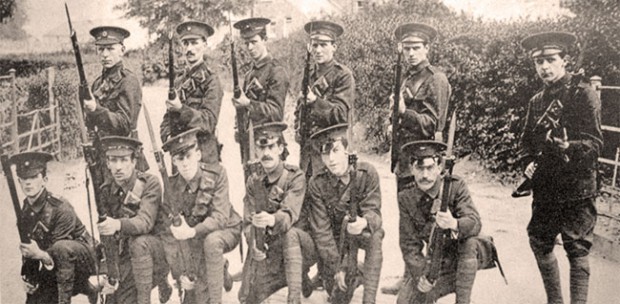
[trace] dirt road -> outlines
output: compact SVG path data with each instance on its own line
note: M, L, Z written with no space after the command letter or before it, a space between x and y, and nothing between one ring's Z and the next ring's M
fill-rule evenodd
M466 179L474 200L482 216L484 233L492 235L495 239L509 283L505 285L497 269L478 272L474 290L473 302L478 304L505 303L535 304L545 302L545 295L535 261L529 247L525 230L530 214L530 198L510 199L511 188L492 182L474 161L463 160L456 165L455 172ZM23 303L25 298L19 277L20 261L18 246L19 239L15 226L15 220L5 180L0 177L0 211L3 216L0 222L0 250L2 258L0 265L0 302L8 304ZM383 244L384 258L381 285L391 285L403 272L403 263L398 245L398 213L396 201L394 176L389 172L389 162L376 156L361 155L360 159L372 163L377 169L381 178L382 200L382 212L386 234ZM223 101L218 128L218 136L224 145L222 161L227 170L230 183L230 196L236 210L242 213L243 182L238 145L233 140L234 109L230 102L230 94L226 94ZM83 182L85 165L80 160L62 163L51 163L49 170L49 187L53 192L70 200L84 223L88 225L88 214ZM591 282L589 303L620 303L619 281L620 265L592 255L591 262ZM157 133L165 108L166 88L145 87L143 92L145 104L149 110ZM139 123L140 137L145 144L145 152L152 168L152 174L157 174L144 118L141 114ZM556 253L560 261L565 299L569 300L568 277L568 265L563 249L556 245ZM299 148L288 132L290 156L288 162L297 164ZM226 255L231 262L231 271L235 272L241 269L238 249ZM304 299L303 303L312 304L326 303L326 293L316 292L308 299ZM265 302L267 303L285 303L287 289L283 289ZM240 284L236 283L234 289L224 296L224 303L237 303L236 296ZM377 303L395 303L396 296L379 295ZM361 303L362 288L358 288L353 303ZM76 296L73 303L87 303L85 296ZM454 303L454 296L442 298L439 303ZM156 290L153 291L153 303L158 303ZM178 303L178 299L174 297L168 303Z

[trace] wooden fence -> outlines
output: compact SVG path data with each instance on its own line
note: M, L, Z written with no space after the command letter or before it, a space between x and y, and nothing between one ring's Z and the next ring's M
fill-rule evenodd
M2 105L0 113L0 131L9 134L9 139L3 142L0 147L0 152L10 154L10 155L26 151L43 151L54 154L57 158L60 156L61 146L60 134L61 130L58 102L54 96L53 89L55 77L55 69L51 67L45 70L46 72L48 85L48 105L43 108L37 109L24 113L18 113L18 103L20 98L16 84L15 70L11 69L8 75L0 76L0 85L8 86L8 92L5 97L3 103L11 103ZM20 123L26 123L30 126L24 131L20 132Z

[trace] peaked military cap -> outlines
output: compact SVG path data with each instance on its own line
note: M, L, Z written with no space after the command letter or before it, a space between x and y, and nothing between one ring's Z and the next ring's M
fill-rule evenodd
M117 136L108 136L101 139L101 144L105 152L106 156L124 156L133 154L135 152L140 151L142 144L141 142L135 139L127 137Z
M344 31L343 27L336 23L328 21L312 21L304 25L305 31L309 34L311 39L329 41L334 41L338 37L342 35Z
M233 25L236 29L240 30L240 34L242 38L250 38L261 33L266 33L266 25L270 24L271 20L266 18L247 18L249 19L244 19L237 22Z
M328 153L332 149L335 142L345 140L347 139L348 123L342 123L325 128L313 133L310 137L313 141L316 147L318 147L321 153Z
M525 50L529 52L531 57L548 56L558 54L569 49L568 48L575 43L577 39L574 34L566 32L544 32L542 33L538 33L527 37L521 41L521 45Z
M176 27L176 31L179 36L179 39L183 40L184 39L189 39L202 38L206 39L214 34L214 29L209 25L205 23L196 21L188 21L180 24Z
M287 124L282 122L270 122L255 126L253 129L255 142L257 146L267 146L276 143L282 136L282 132L287 128Z
M395 31L395 35L398 41L404 42L417 43L415 42L427 43L433 40L437 35L437 30L433 27L429 25L421 23L406 23L408 24L403 24L397 27Z
M167 152L169 152L172 156L177 154L182 153L196 146L198 141L197 138L198 133L201 131L199 128L194 128L179 134L175 136L170 138L169 140L164 143L162 149Z
M120 43L121 45L125 39L130 36L130 32L123 28L115 26L100 26L94 28L90 30L90 34L95 38L95 45L107 45Z
M47 162L53 160L53 155L48 153L42 152L25 152L14 155L10 159L10 163L15 164L16 166L16 173L18 177L23 178L28 178L33 177L40 173L45 172L47 166Z
M447 145L441 142L432 140L422 140L416 141L409 142L402 146L401 150L404 155L409 156L412 162L415 161L420 160L431 157L436 157L441 156L443 151L447 150Z

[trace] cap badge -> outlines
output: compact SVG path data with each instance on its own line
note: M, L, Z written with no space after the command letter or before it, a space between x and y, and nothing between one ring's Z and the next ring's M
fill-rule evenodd
M187 26L187 31L191 31L192 27L191 29L191 26Z
M101 36L105 38L105 37L109 36L108 35L107 31L102 31Z
M30 164L29 160L28 162L27 160L25 163L24 161L24 166L29 166Z

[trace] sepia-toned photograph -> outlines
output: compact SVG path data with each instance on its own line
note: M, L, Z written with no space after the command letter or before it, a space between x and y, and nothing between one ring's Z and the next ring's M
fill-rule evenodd
M405 304L611 304L620 301L620 1L613 0L0 0L0 304L202 304L206 303Z

